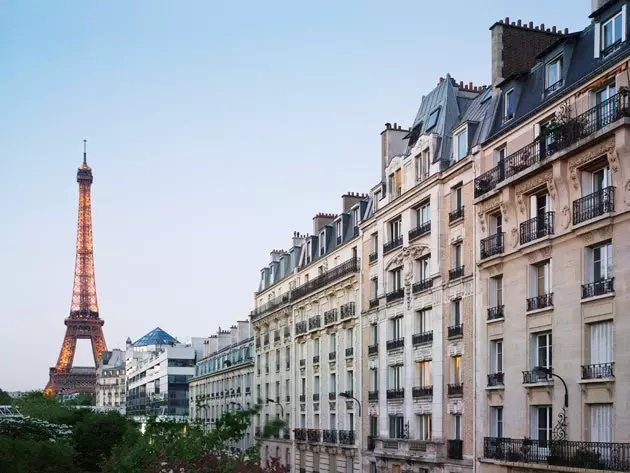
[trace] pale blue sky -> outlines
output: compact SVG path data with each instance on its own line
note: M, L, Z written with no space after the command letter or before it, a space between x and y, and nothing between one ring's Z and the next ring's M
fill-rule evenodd
M59 353L71 299L77 212L76 170L81 161L81 139L88 138L88 161L94 172L93 208L96 275L100 309L108 348L123 347L126 336L136 339L158 325L176 337L204 336L249 315L261 267L268 263L270 249L287 247L292 231L310 232L315 212L339 212L341 194L347 191L367 192L379 179L379 133L386 121L410 125L421 99L448 71L457 80L486 85L490 80L490 25L505 16L577 30L587 26L591 0L503 0L431 2L418 0L274 1L53 1L5 0L0 11L0 214L4 223L0 236L0 316L2 320L0 351L0 387L10 390L43 388ZM78 365L88 360L88 346L81 344Z

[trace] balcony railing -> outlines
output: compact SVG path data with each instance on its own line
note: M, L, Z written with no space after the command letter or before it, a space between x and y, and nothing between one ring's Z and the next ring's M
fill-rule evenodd
M630 471L630 443L591 442L563 440L546 440L485 437L483 457L487 459L511 462L554 465L575 468L582 468L587 471L592 470Z
M549 293L538 296L533 297L526 300L526 310L529 311L537 310L547 308L553 306L553 293Z
M430 232L431 230L431 221L426 221L428 222L423 222L418 224L415 228L411 229L408 233L408 237L410 241L414 239Z
M613 185L605 188L578 199L573 202L573 224L575 225L614 211L614 189Z
M308 324L308 329L311 330L315 329L320 328L321 324L321 315L317 315L310 318L309 317Z
M355 302L349 302L345 304L343 304L340 308L340 317L342 320L348 317L354 316L355 314Z
M431 278L427 278L425 279L417 282L413 284L412 288L412 292L415 294L423 291L433 287L433 279Z
M535 369L530 371L522 371L523 380L523 384L530 384L545 383L552 382L553 380L552 376L541 373L538 373Z
M388 242L383 245L383 253L385 254L394 250L399 247L401 247L403 243L403 239L402 235L392 239L392 240Z
M396 389L388 389L386 393L386 397L388 400L403 399L404 397L404 388L400 388Z
M368 400L371 401L378 401L379 395L378 390L374 390L376 391L369 391L368 394Z
M504 180L536 164L557 151L564 149L593 134L605 126L630 115L628 105L628 95L619 93L609 99L593 107L582 114L557 127L552 133L547 132L538 137L534 141L513 153L503 160L495 167L475 179L474 190L475 198L485 194L495 188ZM554 141L549 141L551 135Z
M296 288L290 292L290 300L296 300L309 294L314 291L319 289L344 276L357 272L360 268L360 263L358 258L352 258L329 270Z
M447 442L447 457L450 459L454 459L459 460L463 459L463 440L448 439Z
M493 256L498 255L504 252L504 232L500 232L483 239L480 242L480 251L481 259L485 259Z
M354 355L354 349L353 347L349 347L345 349L345 355L346 357L350 357Z
M337 431L335 430L323 430L323 443L334 444L338 443L337 442Z
M403 298L404 296L404 288L400 288L386 294L386 301L389 302L395 301Z
M433 331L428 331L424 332L412 335L412 342L414 346L432 342L433 340Z
M433 394L433 386L424 386L420 387L413 387L412 390L412 394L413 398L431 397Z
M606 294L614 292L614 278L607 278L595 282L582 285L582 298L588 298Z
M312 398L314 402L319 402L320 398L320 394L318 393L313 393Z
M379 306L379 299L377 296L376 298L370 299L369 302L369 309L371 309Z
M350 445L354 445L355 443L355 431L351 430L342 430L340 431L339 432L339 443L341 444Z
M334 350L333 352L329 352L329 357L328 355L329 361L334 361L336 358L336 353Z
M302 322L297 322L295 325L295 331L296 335L303 334L301 333L306 333L308 330L308 326L306 321L300 321Z
M520 244L522 245L550 235L554 234L554 211L547 211L549 212L544 212L520 224Z
M307 429L307 438L309 442L318 443L316 442L321 442L321 431L318 429Z
M399 349L404 347L404 337L392 340L388 340L386 344L386 347L388 351L390 350Z
M586 365L582 365L582 379L589 379L614 378L614 362L608 362L610 363L605 363Z
M369 254L369 263L372 263L378 260L378 254L377 252L373 252Z
M314 364L318 364L320 361L320 356L318 355L314 355L312 359L313 363Z
M459 396L463 395L463 383L457 383L455 384L448 384L448 395L451 396Z
M504 318L504 305L498 305L498 306L490 308L487 309L487 320L495 320Z
M300 366L302 367L306 365L306 360L304 359L300 359Z
M324 314L324 323L326 324L333 323L337 321L337 316L338 314L337 309L330 309L332 310L325 311Z
M373 355L378 353L378 344L373 344L368 346L368 355Z
M459 266L449 270L449 280L453 280L464 276L464 265L460 265L462 266Z
M487 375L488 387L504 386L504 373L502 372L497 372L495 373L489 374Z
M290 295L287 293L279 296L256 308L251 312L251 316L253 320L261 316L266 313L270 312L283 305L290 301Z
M449 326L448 329L448 338L454 338L463 336L463 324L459 324L457 325Z
M337 397L337 393L335 392L329 392L328 395L329 400L331 401L335 401Z
M458 208L453 210L449 213L449 223L451 223L458 220L463 218L464 216L464 206L462 206Z
M294 429L294 437L296 441L306 441L307 439L307 430L303 428L298 428Z

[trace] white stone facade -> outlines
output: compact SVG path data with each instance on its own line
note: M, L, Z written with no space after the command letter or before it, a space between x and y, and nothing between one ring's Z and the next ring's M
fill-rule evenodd
M116 349L104 353L97 368L96 391L96 407L103 408L110 408L118 410L124 413L125 409L125 396L126 392L125 383L125 362L124 351Z

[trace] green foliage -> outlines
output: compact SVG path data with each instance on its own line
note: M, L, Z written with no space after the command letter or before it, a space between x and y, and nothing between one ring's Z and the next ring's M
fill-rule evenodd
M9 438L0 435L0 471L4 473L73 473L78 471L75 467L73 459L74 455L73 447L69 441L59 442L41 441Z
M0 435L15 439L43 441L53 441L65 437L69 437L72 433L72 429L68 426L61 424L53 424L40 419L28 417L0 417Z
M12 397L6 392L1 389L0 390L0 406L5 405L11 405L12 403Z
M77 397L64 401L63 404L67 406L91 406L95 405L95 395L88 393L79 393Z

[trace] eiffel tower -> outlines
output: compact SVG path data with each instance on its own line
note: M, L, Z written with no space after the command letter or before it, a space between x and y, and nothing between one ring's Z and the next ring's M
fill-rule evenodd
M84 139L83 162L77 173L77 181L79 185L79 205L75 268L72 301L69 317L65 319L66 332L56 366L50 368L50 378L44 392L49 395L85 392L95 393L96 369L92 367L73 367L77 339L91 339L95 367L102 355L107 349L102 329L104 322L99 316L96 292L94 268L91 208L91 185L93 181L92 169L87 165L86 144Z

